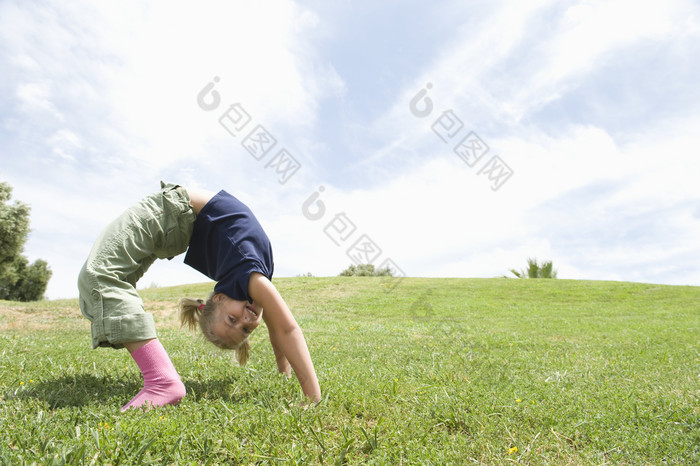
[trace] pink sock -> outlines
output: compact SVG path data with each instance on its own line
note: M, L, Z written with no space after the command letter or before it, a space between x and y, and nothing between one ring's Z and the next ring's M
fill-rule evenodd
M156 339L141 347L130 354L137 364L142 373L144 380L144 387L131 401L121 408L122 413L131 408L141 407L146 404L154 406L162 406L168 404L177 404L186 394L185 388L177 372L160 341Z

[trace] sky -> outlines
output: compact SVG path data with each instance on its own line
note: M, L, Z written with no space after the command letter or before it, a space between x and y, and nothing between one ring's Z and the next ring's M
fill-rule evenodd
M31 231L23 253L31 260L45 259L53 271L47 298L76 298L78 273L100 231L129 206L160 188L160 180L234 194L254 211L272 241L276 276L336 276L353 262L389 266L397 276L446 277L499 277L526 266L527 257L553 261L561 279L606 280L700 286L700 162L700 4L695 0L519 1L515 0L347 1L158 1L144 2L0 0L0 179L13 186L13 199L31 204ZM209 281L178 258L157 262L139 282L139 288Z

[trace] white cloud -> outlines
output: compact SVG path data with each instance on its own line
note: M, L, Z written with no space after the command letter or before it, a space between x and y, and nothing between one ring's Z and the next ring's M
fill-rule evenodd
M53 153L64 159L71 161L76 161L76 157L71 153L77 150L83 149L83 145L79 137L71 131L67 129L61 129L57 131L49 138L48 143L53 149Z
M325 148L343 146L334 134L319 134L321 109L338 112L361 101L344 82L342 56L320 56L323 40L333 36L332 21L290 0L268 2L143 2L0 3L0 65L7 76L0 88L9 90L1 118L11 144L33 158L8 180L16 189L15 197L33 204L30 256L46 258L56 271L48 295L75 296L74 278L94 238L107 222L138 198L156 189L158 176L188 184L228 189L249 203L268 230L275 246L278 276L309 272L335 276L351 259L323 231L334 215L343 211L357 226L356 235L367 234L384 250L379 260L390 257L410 275L451 276L496 276L523 265L526 257L553 258L564 278L634 279L671 282L700 281L692 239L699 234L696 181L700 174L692 158L697 143L698 112L665 116L652 128L615 134L601 124L559 124L554 132L525 118L579 86L619 57L634 61L634 51L659 43L673 43L678 56L669 57L669 77L690 62L688 52L700 32L698 6L689 0L667 2L583 1L572 3L500 1L496 5L445 1L438 5L459 28L434 28L441 49L422 54L435 60L396 70L382 77L403 75L396 85L395 102L374 122L342 120L359 128L347 140L345 173L359 174L357 184L344 179L337 187L318 178L319 169L334 170L323 157ZM230 137L216 121L229 104L238 102L302 160L303 168L287 186L280 186L271 171L240 149L240 138ZM450 108L464 121L464 131L476 131L516 173L498 192L492 192L487 179L461 161L431 130L432 122ZM155 265L143 283L173 284L204 279L177 261ZM327 214L314 222L301 215L301 203L323 182ZM430 81L434 110L429 118L416 118L408 109L409 100ZM196 94L216 76L222 105L208 113L197 106ZM661 215L663 229L647 218ZM344 6L337 15L360 14ZM668 260L677 264L658 272Z
M0 64L7 79L2 84L14 94L1 115L4 130L12 131L13 155L22 154L8 173L16 197L33 205L32 228L28 249L31 256L47 258L56 270L47 293L53 297L74 295L74 277L98 232L116 215L141 196L155 190L159 178L214 188L223 187L244 195L272 183L277 195L280 188L274 177L262 184L256 181L268 173L242 152L240 141L230 137L216 121L230 103L241 102L257 122L266 126L287 146L298 142L283 137L297 130L301 136L314 122L319 98L343 93L343 81L331 66L317 64L306 34L320 22L314 13L286 0L270 2L206 1L195 5L184 2L62 2L36 3L4 2L0 4ZM197 107L197 92L218 75L221 107L210 114ZM307 178L314 164L303 162ZM267 202L275 206L277 197L270 192ZM56 249L56 241L65 241L71 245Z
M689 5L685 0L667 2L623 0L608 1L587 1L574 4L557 20L553 20L551 35L540 38L541 42L531 53L532 66L523 68L524 73L518 76L522 81L509 107L516 121L526 113L558 98L569 89L577 85L593 70L614 61L617 53L626 54L635 53L638 48L652 47L660 41L668 41L677 36L686 35L686 30L677 28L678 24L688 19ZM695 13L697 20L697 7Z
M196 8L184 3L160 2L150 4L147 12L131 21L131 30L118 45L117 54L124 59L123 69L119 74L119 86L111 86L109 98L110 108L124 116L127 131L138 138L137 155L158 167L180 160L190 160L203 154L209 138L229 138L216 121L232 103L241 103L256 121L272 127L283 124L293 128L302 128L313 123L317 97L306 83L307 56L298 52L304 47L303 36L298 30L314 26L313 13L298 9L290 0L271 3L255 2L200 2ZM209 115L197 107L196 94L215 77L219 79L216 89L221 95L221 106Z
M19 101L20 108L27 112L38 112L46 113L58 119L62 119L62 116L52 101L51 83L47 81L35 82L20 83L17 87L16 92L16 96Z
M553 259L563 278L634 280L680 284L697 283L700 277L696 264L700 257L693 240L700 232L700 220L696 206L700 199L696 182L699 168L682 166L689 160L686 154L666 156L668 149L696 147L700 141L694 133L695 121L677 122L655 134L641 135L624 145L617 145L605 131L594 127L576 127L556 138L533 132L525 137L492 141L508 155L516 174L497 192L491 191L488 180L448 151L437 150L424 156L424 162L381 184L368 189L343 191L328 185L321 196L328 210L324 218L315 222L283 217L274 232L284 236L283 224L312 236L308 247L318 251L317 259L290 250L301 239L297 238L288 245L290 262L301 261L314 273L337 273L351 263L345 252L360 234L367 234L384 250L378 262L389 256L411 276L500 276L524 265L526 258ZM323 232L336 214L344 212L357 228L352 237L338 247ZM434 137L435 148L442 147L438 137Z
M689 239L700 226L689 206L700 199L695 180L700 174L690 155L700 141L696 135L698 113L663 119L646 133L628 131L614 139L606 128L593 125L558 125L556 133L547 128L521 125L522 116L537 111L542 105L566 95L599 68L636 47L649 47L657 41L682 45L698 32L698 7L690 2L578 2L561 14L561 6L554 2L507 2L480 23L463 28L434 63L428 63L409 87L398 91L396 103L374 124L380 145L355 167L374 170L381 174L370 191L348 193L348 201L367 217L365 224L382 225L385 239L412 274L492 276L517 266L529 256L559 258L562 275L574 278L601 278L688 283L700 281L695 265L700 255ZM499 193L491 193L486 183L452 154L452 145L444 144L430 129L443 111L452 109L465 125L464 131L475 130L516 172ZM435 108L429 118L415 118L407 104L426 83L433 85L428 94ZM571 192L577 201L581 212L571 211L555 201ZM664 260L677 262L660 274L658 264ZM597 186L612 186L605 198L596 193ZM402 200L400 205L386 205L386 199ZM656 226L654 215L664 224L663 228ZM382 176L389 180L380 186Z
M535 2L504 1L473 21L470 15L463 28L456 30L433 62L426 63L409 86L398 91L395 103L373 126L378 126L383 134L395 135L395 139L415 144L415 139L425 137L425 131L415 134L416 121L406 110L407 104L416 93L428 83L433 84L428 96L435 102L437 112L453 108L467 124L478 125L477 130L488 131L515 130L525 116L564 96L591 76L593 72L612 63L621 56L627 58L642 50L653 50L660 43L675 43L680 55L687 44L697 41L700 25L700 8L693 1L677 0L668 2L620 0L576 2L564 10L560 2L542 0ZM471 7L460 3L453 15L464 15ZM367 163L375 163L378 155L374 154L367 159Z
M205 153L208 138L225 136L212 115L205 114L196 104L197 93L216 75L221 79L219 89L223 102L217 118L230 103L241 102L257 120L273 126L281 122L291 128L301 128L313 124L318 97L313 93L342 92L342 81L332 68L322 69L317 84L308 85L308 76L314 71L313 56L305 51L304 30L315 27L319 19L311 12L298 7L292 1L271 2L199 2L196 6L183 2L83 2L21 5L9 3L3 5L2 35L12 51L9 60L18 70L17 94L27 115L38 109L49 111L57 118L66 112L72 133L83 139L78 126L88 118L101 120L97 142L120 145L111 149L122 157L138 157L158 169L180 160L190 160ZM120 137L105 141L112 133Z

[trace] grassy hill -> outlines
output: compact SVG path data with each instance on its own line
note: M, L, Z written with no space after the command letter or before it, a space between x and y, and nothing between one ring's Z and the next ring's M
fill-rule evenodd
M379 277L303 278L280 278L274 280L305 332L323 391L323 402L305 411L297 406L301 399L298 383L278 377L264 325L254 333L252 359L244 369L234 365L230 356L178 328L174 307L179 296L206 297L211 284L141 290L148 311L154 313L161 337L189 392L181 405L120 414L119 408L141 388L141 376L126 351L90 350L89 323L81 317L75 299L24 304L0 301L0 461L4 463L197 463L385 464L418 463L444 464L525 462L534 464L569 463L697 463L700 459L700 288L614 282L555 280L405 278L398 283Z

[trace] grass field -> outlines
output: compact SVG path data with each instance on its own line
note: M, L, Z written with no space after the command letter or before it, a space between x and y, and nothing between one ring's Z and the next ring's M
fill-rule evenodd
M265 464L269 463L322 464L553 464L698 464L700 460L700 288L614 282L498 279L403 279L392 291L382 278L288 278L275 280L305 332L323 392L322 403L305 411L297 406L301 398L298 382L278 376L264 325L252 336L252 359L244 369L234 365L231 357L178 328L174 307L180 296L204 297L211 285L142 290L147 309L155 314L160 336L189 392L180 405L121 414L118 409L141 389L141 376L126 350L90 349L89 328L73 300L25 304L0 302L0 462L6 464Z

